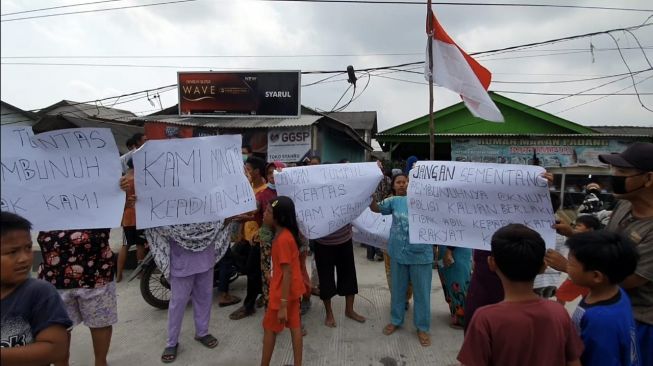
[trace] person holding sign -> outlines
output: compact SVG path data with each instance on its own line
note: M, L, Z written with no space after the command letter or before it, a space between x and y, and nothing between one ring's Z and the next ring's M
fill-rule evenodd
M408 179L406 175L402 174L395 177L394 184L395 196L386 199L379 203L372 201L370 209L374 212L393 216L393 220L388 245L388 253L391 259L391 321L383 330L384 335L389 335L395 332L403 324L406 311L406 295L409 283L413 285L414 309L414 324L417 329L417 334L420 344L425 347L431 346L431 342L429 333L431 320L430 297L432 278L433 250L431 245L423 244L413 244L409 242L407 189Z

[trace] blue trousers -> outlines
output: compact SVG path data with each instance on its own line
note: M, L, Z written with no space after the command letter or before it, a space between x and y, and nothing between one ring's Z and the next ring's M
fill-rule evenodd
M636 328L638 341L640 362L640 366L653 366L653 325L647 324L637 321L636 322Z
M406 309L406 295L409 283L412 283L414 303L414 324L418 331L429 332L431 319L430 298L433 271L432 264L401 264L391 259L391 323L396 326L403 325Z

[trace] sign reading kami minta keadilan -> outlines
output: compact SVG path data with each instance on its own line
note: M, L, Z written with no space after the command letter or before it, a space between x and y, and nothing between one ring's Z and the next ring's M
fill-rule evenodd
M502 164L492 164L440 161L423 161L417 163L409 175L408 197L409 209L409 234L411 243L422 243L464 247L477 249L490 250L491 237L501 227L514 223L523 224L536 231L542 236L548 248L553 248L555 243L555 232L552 226L555 222L547 180L541 176L545 170L538 166Z
M49 230L111 228L120 226L125 203L125 193L119 188L119 180L122 174L118 150L110 129L102 128L81 128L57 130L34 135L31 127L19 126L1 126L1 209L21 215L31 222L35 230Z
M256 209L256 200L251 186L244 172L241 154L242 135L222 135L202 137L164 140L150 140L133 154L136 197L136 226L140 229L169 225L209 222L220 220Z
M184 116L221 116L298 117L300 113L300 89L301 75L300 71L237 71L233 72L178 72L179 98L179 115Z

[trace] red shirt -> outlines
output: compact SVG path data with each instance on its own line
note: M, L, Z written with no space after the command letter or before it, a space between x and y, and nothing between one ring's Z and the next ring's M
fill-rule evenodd
M483 307L475 311L457 359L465 366L491 365L504 366L540 366L564 365L568 362L578 360L583 350L583 344L565 308L558 303L549 300L540 299L524 302L504 302Z
M271 277L269 293L270 300L269 305L271 310L279 310L281 302L281 294L282 274L281 265L286 264L290 265L291 271L291 276L290 287L287 300L298 300L303 294L305 290L300 267L299 252L297 244L291 232L287 229L283 229L275 238L272 243L272 260Z

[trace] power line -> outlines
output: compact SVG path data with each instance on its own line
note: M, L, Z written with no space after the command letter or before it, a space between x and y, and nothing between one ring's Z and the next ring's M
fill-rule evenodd
M103 1L98 1L82 3L73 4L65 5L50 7L36 9L21 11L9 13L0 14L0 16L5 16L36 12L66 8L81 6L91 5L105 3L123 1L125 0L101 0Z
M444 6L473 6L496 7L521 7L544 8L580 9L591 10L629 11L633 12L651 12L653 9L614 7L584 6L578 5L542 4L514 3L491 3L453 2L434 2L433 5ZM0 22L7 22L70 15L112 11L166 5L195 2L200 0L175 0L173 1L168 1L145 4L77 11L31 16L0 20ZM417 5L424 6L427 2L417 1L392 1L370 0L256 0L263 2L311 3L334 4L344 4L351 5L355 4L378 5ZM24 11L23 13L50 10L47 8ZM82 3L78 4L71 4L69 7L75 6L88 5L93 3Z
M153 59L180 58L184 59L201 58L302 58L325 57L357 57L380 56L407 56L422 55L424 52L414 52L396 53L346 53L324 54L303 54L281 55L72 55L14 56L0 56L0 59ZM561 55L592 52L589 48L585 49L574 48L575 49L544 50L515 50L512 52L551 52L545 54L521 56L491 59L483 59L483 61L511 59ZM623 47L622 50L630 50L653 49L653 45L644 47ZM617 51L617 48L595 48L593 52L610 51ZM490 55L478 57L486 57Z
M554 114L560 114L579 107L595 102L602 99L606 98L612 94L605 94L607 95L585 102L584 102L575 106L570 107L557 112ZM633 87L633 85L630 85L626 87L616 91L612 95L622 95L620 94L616 94L618 93ZM644 79L637 82L636 84L640 84L648 80L653 78L653 74Z

